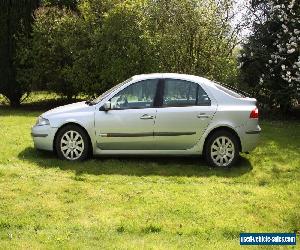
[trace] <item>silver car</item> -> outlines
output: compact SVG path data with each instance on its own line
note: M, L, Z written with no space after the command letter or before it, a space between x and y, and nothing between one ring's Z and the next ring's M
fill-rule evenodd
M258 110L256 106L256 99L247 97L222 85L201 77L189 75L164 73L166 74L157 74L137 75L117 85L92 101L80 102L56 108L42 114L32 128L32 135L35 147L39 149L55 151L60 158L73 161L86 159L90 154L100 155L203 155L211 166L228 167L236 163L239 157L239 152L248 152L256 147L261 130L258 124Z

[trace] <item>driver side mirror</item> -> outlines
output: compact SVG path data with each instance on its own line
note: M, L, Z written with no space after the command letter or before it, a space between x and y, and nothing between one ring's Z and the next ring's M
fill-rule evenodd
M106 101L102 107L101 105L100 111L106 111L106 112L110 110L111 110L111 103L112 102L108 101L107 102Z

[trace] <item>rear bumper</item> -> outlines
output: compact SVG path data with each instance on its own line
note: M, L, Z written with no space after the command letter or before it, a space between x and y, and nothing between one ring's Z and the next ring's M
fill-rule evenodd
M258 144L261 131L261 129L259 125L257 125L257 126L254 130L250 130L240 131L240 136L242 149L240 150L243 152L248 152L253 150Z
M33 139L34 145L35 148L43 150L53 151L53 144L55 135L57 131L57 128L53 128L48 125L44 126L36 126L32 127L31 131L31 135Z

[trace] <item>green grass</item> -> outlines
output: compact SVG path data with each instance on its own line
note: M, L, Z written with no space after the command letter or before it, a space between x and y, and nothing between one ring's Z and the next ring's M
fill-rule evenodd
M239 165L229 170L209 168L201 158L184 158L180 157L170 158L97 158L81 163L72 163L58 160L52 153L34 151L30 130L40 112L7 109L0 109L0 249L12 248L33 249L81 248L122 249L239 249L239 232L291 232L300 228L300 124L296 122L262 122L263 131L260 145L249 155L243 155Z

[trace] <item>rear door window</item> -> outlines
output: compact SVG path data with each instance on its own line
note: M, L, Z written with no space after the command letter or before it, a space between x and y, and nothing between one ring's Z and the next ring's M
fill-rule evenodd
M209 97L199 84L183 80L175 79L166 79L165 78L163 103L163 107L169 107L192 106L209 106L211 103Z

